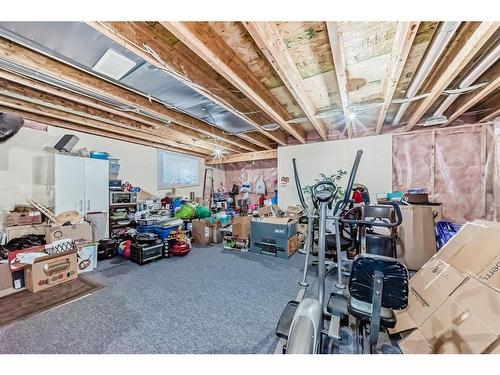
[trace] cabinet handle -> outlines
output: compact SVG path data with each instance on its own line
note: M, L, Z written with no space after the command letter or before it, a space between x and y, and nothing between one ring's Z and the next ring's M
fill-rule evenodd
M90 211L90 199L88 199L87 202L87 211Z

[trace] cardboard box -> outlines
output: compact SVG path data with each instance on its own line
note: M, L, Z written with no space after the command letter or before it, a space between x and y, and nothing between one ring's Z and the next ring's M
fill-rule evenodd
M470 223L466 223L455 236L418 271L410 280L410 289L409 306L405 311L396 313L398 320L395 328L389 331L394 333L416 328L427 319L466 278L471 274L475 276L488 285L500 290L500 238L500 223L477 220ZM423 303L427 307L424 309L420 308Z
M222 235L220 229L221 228L220 225L214 225L212 229L212 234L213 236L212 241L215 245L216 244L222 243Z
M31 225L21 226L7 227L5 228L6 240L7 242L15 238L18 238L28 234L46 235L46 231L47 225L45 224L41 224L37 225Z
M299 237L300 236L296 235L295 236L289 239L288 242L288 257L292 256L298 249L299 247Z
M241 216L239 217L234 217L232 221L232 237L240 239L248 239L250 235L251 231L251 225L252 217L250 216Z
M223 239L223 247L224 249L237 250L241 252L246 252L249 250L249 246L250 242L249 238L243 239L241 239L229 236L224 236Z
M426 321L440 306L468 277L461 273L453 267L439 259L433 258L416 274L410 279L408 308L402 311L396 311L397 323L395 327L389 330L390 333L394 333L401 332L416 328Z
M197 220L192 220L192 235L196 244L201 245L205 245L203 246L210 245L212 242L213 236L212 232L214 227L204 220L195 219Z
M78 278L77 263L77 250L68 251L68 252L45 256L36 259L32 265L26 265L24 272L26 288L34 293L63 283Z
M31 207L27 206L19 206L9 213L5 219L4 225L5 227L18 226L30 225L37 224L42 224L42 216L41 212Z
M279 206L275 205L268 205L266 206L260 207L258 210L258 214L260 217L275 216L278 211L280 211L280 210Z
M13 287L13 282L12 275L9 264L8 260L3 260L1 261L0 262L0 290L8 289Z
M437 249L434 228L435 222L441 220L442 214L441 206L431 205L419 205L403 206L402 204L401 208L403 221L398 229L400 238L402 239L401 254L398 254L398 260L404 264L411 270L418 270L435 254Z
M298 205L293 205L295 206L289 206L286 208L284 216L287 217L295 219L298 219L304 215L304 211L302 207Z
M81 246L77 251L77 263L78 273L84 273L93 271L97 266L97 243L88 243Z
M399 342L402 353L429 354L480 354L497 341L500 335L500 316L498 309L500 298L500 291L490 287L473 277L469 277L465 282L461 284L441 306L416 330Z
M58 240L69 238L73 239L78 247L80 247L86 243L93 242L92 231L90 224L86 222L82 222L82 223L70 225L62 226L51 226L47 227L46 236L46 242L51 243Z

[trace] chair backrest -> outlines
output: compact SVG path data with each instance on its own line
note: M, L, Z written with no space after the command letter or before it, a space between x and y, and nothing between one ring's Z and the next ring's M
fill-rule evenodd
M405 266L393 258L378 255L368 254L360 254L354 259L349 282L349 292L352 297L363 302L372 303L374 272L379 271L383 273L382 307L397 310L403 309L407 307L409 290L408 272Z

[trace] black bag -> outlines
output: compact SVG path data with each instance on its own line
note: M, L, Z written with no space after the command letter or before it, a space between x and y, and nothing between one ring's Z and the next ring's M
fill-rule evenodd
M233 185L231 190L231 194L236 195L239 193L239 189L238 185L234 184Z
M23 125L25 121L21 117L5 113L0 113L0 142L5 141L17 133Z

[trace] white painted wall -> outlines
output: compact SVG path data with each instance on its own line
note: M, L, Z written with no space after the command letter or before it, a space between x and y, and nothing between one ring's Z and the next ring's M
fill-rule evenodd
M290 205L299 203L293 172L292 158L296 158L297 167L302 186L312 185L319 173L332 174L341 168L349 173L343 179L344 187L347 183L348 178L357 150L363 150L363 154L358 171L356 182L364 184L369 190L372 202L376 202L376 193L384 193L392 191L392 135L381 135L359 138L290 146L278 148L278 203L283 209ZM289 177L289 183L285 185L281 182L283 177Z
M48 184L48 169L51 162L51 153L45 149L51 147L65 134L76 134L80 139L74 149L86 148L90 151L94 150L108 152L115 158L120 159L120 171L119 178L143 189L155 195L164 196L168 190L157 190L157 149L145 146L69 130L49 126L44 130L36 130L24 127L14 136L5 142L0 143L0 231L3 226L3 222L6 215L16 204L26 204L25 200L32 197L48 205L53 205L53 187ZM200 159L200 186L184 188L176 188L176 194L189 197L189 193L194 191L197 197L202 195L204 171L204 162ZM224 172L220 169L214 169L215 187L224 179Z

